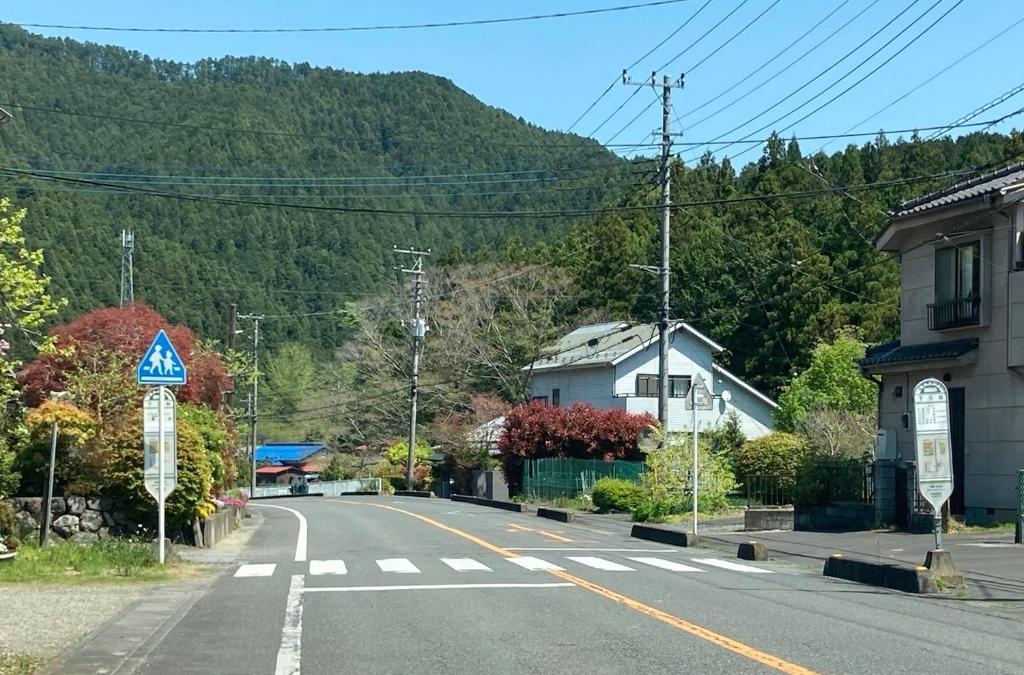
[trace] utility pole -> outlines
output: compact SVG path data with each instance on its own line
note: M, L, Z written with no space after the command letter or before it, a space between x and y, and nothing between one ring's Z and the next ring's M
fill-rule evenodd
M134 233L132 231L122 230L121 235L121 258L120 281L119 306L130 304L134 301L133 272Z
M661 257L659 266L633 266L657 273L660 283L660 307L658 325L659 332L658 419L664 436L667 440L668 428L668 401L669 397L668 352L670 317L670 275L671 183L671 92L673 88L681 88L685 85L683 75L674 81L669 75L664 75L662 85L662 132L660 181L661 189L661 201L660 206L661 216L660 241ZM656 87L656 74L652 72L650 81L639 82L633 81L623 70L623 85Z
M425 284L423 266L424 258L430 255L430 248L425 251L399 249L394 245L393 253L412 256L413 262L409 268L399 267L401 272L413 276L413 316L411 324L411 361L410 392L410 414L406 480L408 491L414 488L414 471L416 436L420 345L426 333L426 320L421 316L422 304L422 289Z
M256 452L258 445L257 434L258 412L258 388L260 371L258 349L259 345L260 323L265 317L261 315L250 315L238 315L238 319L252 320L254 327L252 349L253 377L251 392L251 400L249 408L249 432L251 440L251 474L250 496L254 497L256 493L256 465L257 459Z
M229 307L228 326L227 337L225 345L229 352L233 351L235 347L236 335L239 333L238 328L238 305L232 302ZM236 378L232 377L232 383L231 390L225 393L225 401L226 405L231 406L234 400L234 394L237 385Z

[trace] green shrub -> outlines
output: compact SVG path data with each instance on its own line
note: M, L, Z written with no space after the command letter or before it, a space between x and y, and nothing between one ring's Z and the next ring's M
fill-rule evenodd
M692 453L692 442L684 436L664 448L649 452L646 459L647 471L644 475L644 483L654 500L673 504L678 502L685 511L690 506ZM727 496L738 486L728 457L724 454L711 455L707 437L700 437L698 448L698 478L699 482L698 509L709 513L723 509L728 505ZM668 508L663 504L654 510Z
M644 497L645 492L642 486L630 481L608 477L603 477L595 483L592 492L593 505L601 512L614 511L631 512Z
M681 496L665 496L661 497L647 496L642 498L632 510L631 514L634 521L641 522L658 522L663 521L670 516L686 512L687 506Z
M808 450L807 441L803 437L785 432L774 432L759 438L747 441L735 452L735 464L737 476L742 480L751 475L793 476L806 457Z
M16 515L12 505L6 501L0 500L0 542L3 542L5 536L14 534L15 516Z

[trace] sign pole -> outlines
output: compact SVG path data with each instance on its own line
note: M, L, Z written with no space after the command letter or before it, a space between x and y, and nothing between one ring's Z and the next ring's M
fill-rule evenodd
M936 509L935 514L934 527L934 531L936 550L942 550L942 523L941 510Z
M158 439L157 467L158 479L158 536L159 540L158 551L159 562L162 566L165 561L165 478L164 456L165 448L164 408L165 388L161 385L158 389Z
M690 388L694 392L692 404L692 465L691 469L692 473L692 531L695 536L697 534L698 520L698 421L697 413L698 405L695 387Z

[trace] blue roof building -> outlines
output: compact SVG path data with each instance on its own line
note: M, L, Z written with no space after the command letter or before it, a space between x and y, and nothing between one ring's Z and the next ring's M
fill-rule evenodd
M258 463L287 464L302 464L328 447L321 443L268 443L258 446L256 450L256 459Z

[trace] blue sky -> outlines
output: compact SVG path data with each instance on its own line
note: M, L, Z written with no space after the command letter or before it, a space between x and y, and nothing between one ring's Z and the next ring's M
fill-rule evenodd
M424 71L445 76L479 99L547 128L564 129L630 64L681 25L703 5L705 0L691 0L680 4L598 15L489 26L350 33L201 35L104 32L31 28L35 32L119 45L155 56L185 61L224 55L259 55L359 72ZM709 140L729 131L804 84L907 7L913 0L880 0L821 47L749 97L694 127L700 118L769 77L872 3L866 0L781 0L740 36L694 69L695 65L772 4L773 0L725 0L713 0L683 29L630 73L644 79L736 8L735 13L670 67L671 74L687 73L685 90L674 92L674 106L688 141ZM1020 0L967 0L898 57L844 96L785 132L808 135L947 124L1019 84L1020 72L1006 65L1018 62L1024 22L994 41L990 38L1024 16ZM525 0L485 3L454 0L430 2L334 2L314 0L286 3L264 0L157 3L120 0L88 3L39 1L12 5L4 20L13 22L158 27L306 27L406 23L487 18L611 6L637 0ZM761 119L727 136L740 139L809 100L807 105L772 126L781 129L855 82L955 4L957 0L918 0L899 20L840 65ZM786 53L719 102L691 115L685 114L750 73L836 8L835 14ZM618 84L574 130L587 135L634 91ZM653 91L640 91L595 137L604 142L653 101ZM615 139L615 143L649 141L651 131L660 124L660 113L654 105ZM980 44L982 50L867 123L858 123ZM809 101L938 1L938 5L892 44L829 91ZM993 119L1024 106L1024 93L979 116L977 120ZM1023 115L993 129L1003 131L1022 124ZM756 148L739 157L742 162L757 158ZM822 144L805 141L805 153ZM730 155L749 145L725 150Z

